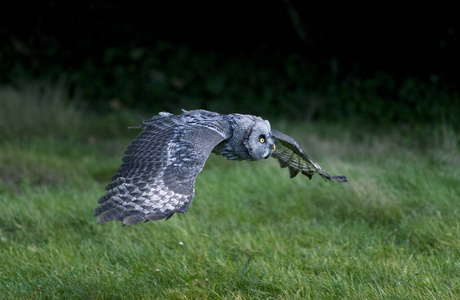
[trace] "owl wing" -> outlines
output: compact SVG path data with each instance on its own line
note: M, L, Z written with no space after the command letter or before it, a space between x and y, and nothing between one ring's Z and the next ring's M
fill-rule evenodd
M142 221L168 219L176 212L183 213L187 211L193 198L195 181L196 177L203 167L213 148L219 143L227 138L224 121L216 119L202 124L182 115L175 115L164 113L138 127L144 129L129 145L122 160L123 162L112 178L112 182L106 187L107 193L98 199L99 206L94 210L94 216L98 217L98 222L103 223L113 220L123 221L123 225L131 225Z
M346 176L334 176L327 173L316 163L311 160L303 151L295 140L289 136L276 130L272 130L272 135L276 140L276 149L272 155L272 157L276 158L282 168L288 167L291 178L295 177L299 172L305 175L311 179L314 174L318 174L326 179L341 182L347 182Z

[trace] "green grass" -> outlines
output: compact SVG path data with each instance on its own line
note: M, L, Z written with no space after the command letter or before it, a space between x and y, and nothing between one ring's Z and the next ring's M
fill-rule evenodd
M295 137L315 161L332 174L346 175L350 181L345 184L326 182L315 175L311 181L301 175L289 181L287 170L279 168L275 160L265 160L254 163L229 161L213 155L197 179L195 199L187 214L176 214L169 220L122 227L120 222L98 225L92 213L130 138L104 138L100 135L63 139L60 135L2 141L0 155L0 298L16 299L260 299L456 299L460 294L460 175L459 134L446 127L403 130L393 126L382 130L315 123L273 122L272 127L281 129ZM111 129L116 120L109 117L97 123L85 122L85 115L80 116L84 132L103 132L101 123Z

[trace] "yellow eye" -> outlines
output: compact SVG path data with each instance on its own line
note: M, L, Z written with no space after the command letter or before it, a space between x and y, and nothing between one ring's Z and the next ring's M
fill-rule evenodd
M261 142L259 143L265 143L265 138L264 137L260 137L259 141Z

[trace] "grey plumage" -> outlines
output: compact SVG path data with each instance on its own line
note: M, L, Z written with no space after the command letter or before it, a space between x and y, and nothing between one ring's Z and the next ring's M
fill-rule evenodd
M232 160L258 160L272 156L278 160L282 168L288 167L291 178L300 173L311 178L316 173L326 179L341 182L346 182L345 176L333 176L327 173L304 153L295 140L281 132L271 129L269 122L258 117L250 115L236 114L223 115L203 110L196 110L177 115L164 112L136 127L143 130L129 145L122 160L122 164L111 179L111 183L106 187L107 193L98 199L99 206L93 211L99 223L103 223L114 220L122 221L124 225L131 225L143 221L168 219L176 212L187 212L194 195L195 180L211 152L221 155Z

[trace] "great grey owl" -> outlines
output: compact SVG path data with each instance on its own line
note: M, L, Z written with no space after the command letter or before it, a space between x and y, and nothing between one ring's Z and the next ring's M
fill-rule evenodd
M255 161L272 156L278 160L282 168L288 167L291 179L300 172L310 178L316 173L326 179L341 182L347 181L345 176L333 176L327 173L301 150L297 142L286 134L271 129L269 122L253 115L235 114L224 115L204 110L192 110L179 115L164 112L136 127L143 130L128 147L122 160L122 164L111 179L113 181L105 188L108 192L97 200L100 205L93 211L99 224L114 220L122 221L124 225L131 225L143 221L169 219L175 212L186 213L194 195L195 180L211 152L221 155L231 160L246 160Z

